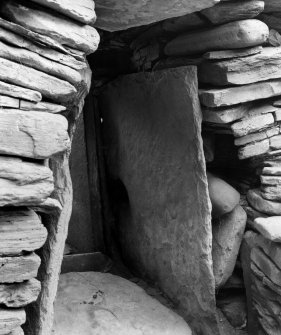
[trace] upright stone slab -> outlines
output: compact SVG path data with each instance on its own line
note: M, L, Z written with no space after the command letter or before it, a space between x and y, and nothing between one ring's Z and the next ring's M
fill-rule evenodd
M197 75L195 67L181 67L181 68L158 71L152 74L143 73L124 76L109 84L99 99L104 125L104 134L108 165L112 177L120 179L127 190L129 203L123 203L119 226L122 250L127 262L139 272L156 282L161 288L178 306L196 334L219 335L215 304L215 282L212 267L212 256L211 207L209 198L201 133L201 113L198 98Z

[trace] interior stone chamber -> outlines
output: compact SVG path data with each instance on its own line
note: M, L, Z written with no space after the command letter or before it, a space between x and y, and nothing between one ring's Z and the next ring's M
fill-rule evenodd
M62 335L61 306L62 290L76 290L86 296L88 282L106 285L102 272L115 274L116 289L123 284L121 277L148 284L158 300L175 314L166 316L171 321L177 313L181 318L174 334L215 335L281 335L281 156L281 34L281 4L274 0L217 1L213 0L188 1L174 0L167 3L155 0L138 3L134 1L50 0L2 0L0 7L0 230L0 334ZM61 272L66 280L58 285ZM87 271L87 279L78 275Z

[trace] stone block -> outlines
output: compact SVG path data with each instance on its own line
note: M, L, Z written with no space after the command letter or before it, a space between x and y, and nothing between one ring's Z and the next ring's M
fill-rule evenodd
M260 46L256 46L258 47L254 47L239 49L232 49L228 50L212 51L208 52L203 55L203 58L207 60L217 60L215 61L222 60L245 57L261 53L264 47Z
M236 122L231 125L231 128L235 137L240 137L245 136L249 134L268 127L273 126L274 122L274 118L272 114L268 113L269 114L263 114L243 119L240 121Z
M270 148L269 141L269 139L267 139L257 142L250 143L246 145L243 147L239 148L238 152L238 156L241 160L262 155L268 152Z
M281 203L264 199L262 196L261 191L258 189L251 189L247 194L247 199L250 205L257 210L265 214L271 215L272 216L276 215L277 216L281 215Z
M272 217L264 218L256 218L254 222L254 225L255 229L259 231L263 236L271 241L276 242L281 242L281 216L270 216Z
M24 309L12 309L0 308L0 334L2 335L6 335L11 333L13 335L15 330L19 328L21 325L25 323L26 319L26 315Z

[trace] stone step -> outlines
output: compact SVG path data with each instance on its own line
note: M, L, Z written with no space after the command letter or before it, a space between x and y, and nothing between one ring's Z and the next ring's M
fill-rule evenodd
M30 252L41 248L44 244L47 238L47 229L43 226L39 217L34 211L30 210L23 210L21 209L16 211L12 209L7 210L3 209L0 212L0 256L14 256L23 252Z
M234 49L238 49L262 45L267 40L269 33L267 25L260 21L254 19L245 20L228 23L224 25L206 30L181 35L167 43L164 52L167 56L178 56L200 54L210 51Z
M251 56L215 62L204 61L199 67L199 82L206 83L218 86L237 85L243 85L273 79L281 78L281 47L267 47L263 48L262 52Z
M0 284L0 304L10 308L15 308L24 307L29 304L37 300L41 289L41 283L37 280L33 278L33 279L28 280L21 283L5 284Z
M38 269L40 265L41 261L40 257L34 253L30 253L32 254L22 256L12 257L0 257L0 283L16 283L31 279L36 277Z
M12 334L12 335L16 334L20 334L20 330L19 329L21 325L25 323L26 319L26 314L24 310L25 309L14 309L0 308L0 335L7 335Z
M55 154L69 150L70 143L67 131L68 127L68 123L66 118L60 115L47 113L28 112L14 109L0 109L0 154L19 156L31 158L42 159L48 158Z
M86 272L82 273L70 273L61 275L59 283L54 315L55 315L54 328L53 330L56 335L73 335L84 334L99 333L114 335L136 335L140 334L167 335L191 335L192 333L189 327L182 318L150 296L141 288L129 281L119 277L110 274L93 272Z

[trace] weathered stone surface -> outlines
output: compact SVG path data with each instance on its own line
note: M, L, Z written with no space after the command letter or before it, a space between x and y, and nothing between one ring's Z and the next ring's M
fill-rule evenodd
M217 301L217 305L221 310L228 320L233 327L237 329L242 329L246 327L247 321L247 315L246 300L245 295L234 293L226 296L222 298L218 298Z
M233 2L229 1L221 2L213 7L201 11L201 14L205 16L211 23L216 24L222 24L228 22L254 18L264 10L264 1L259 1L253 0L251 1L235 1Z
M2 107L17 108L15 109L19 108L20 100L16 98L11 97L3 95L0 95L0 106Z
M151 297L146 294L144 290L133 283L119 277L108 274L91 272L85 273L71 273L61 275L58 290L57 299L55 305L55 313L54 334L61 335L69 334L73 335L93 333L119 335L126 335L124 334L136 335L141 333L145 334L166 335L172 334L179 335L191 335L192 332L183 319Z
M36 91L17 86L0 81L0 94L1 94L17 98L21 98L27 100L35 102L37 102L41 101L42 97L41 93Z
M15 330L23 324L25 323L26 319L26 315L24 309L12 309L0 308L0 334L2 335L6 335L11 333L13 335Z
M274 128L264 130L259 132L249 134L241 137L235 138L234 144L237 146L240 146L248 144L248 143L260 141L271 137L275 135L279 134L279 128L275 127L272 127Z
M58 213L62 212L62 206L58 200L52 198L48 198L41 203L35 206L31 206L31 208L37 212L42 213L51 214Z
M51 103L45 102L40 102L36 103L24 100L20 100L19 107L19 109L27 111L45 112L50 113L58 113L62 112L66 110L66 107L59 105Z
M40 257L33 253L25 256L9 257L0 257L0 283L13 283L22 282L36 277L38 269L40 265L41 261Z
M201 121L197 87L196 67L183 67L151 73L142 73L120 77L106 88L100 98L99 103L103 112L105 143L107 147L107 161L111 176L119 178L124 184L130 199L130 209L126 203L121 213L120 238L123 251L128 263L141 274L146 273L171 299L175 301L195 332L216 335L220 334L217 323L215 307L215 285L212 267L211 252L211 207L208 192L200 125Z
M46 113L28 112L12 109L6 110L2 109L0 112L0 154L6 154L41 159L48 158L54 154L68 150L70 144L67 131L68 125L67 119L60 115Z
M262 175L264 175L281 176L281 164L280 166L270 167L264 167L262 170Z
M246 118L231 125L231 128L235 137L241 137L257 131L261 129L269 127L273 125L275 121L273 115L270 113L266 114L264 114Z
M208 180L208 184L209 194L212 205L212 217L218 218L228 213L232 212L234 208L238 205L240 198L240 194L230 185L220 178L215 176L208 172L207 174Z
M240 160L247 159L253 157L262 155L268 152L270 148L269 143L269 139L266 139L264 140L248 144L238 149L238 156Z
M22 328L20 327L16 329L9 333L9 335L24 335L24 332Z
M67 45L75 49L81 50L88 54L95 52L99 43L99 35L96 30L96 29L88 25L82 25L73 21L58 15L48 13L45 11L37 9L20 4L13 0L10 0L1 5L1 12L7 19L35 32L44 35L49 36L63 45Z
M6 255L11 256L19 254L23 252L36 250L42 247L46 241L47 235L47 229L41 224L41 220L35 212L31 210L0 210L0 256Z
M197 54L204 53L208 51L220 50L237 49L261 45L266 41L269 33L268 28L262 21L252 19L254 20L246 20L234 22L210 29L202 31L189 33L179 36L168 43L165 48L164 51L167 56L176 56Z
M5 305L6 307L15 308L23 307L35 301L36 301L41 289L41 284L38 280L34 279L30 279L21 283L9 284L0 284L0 301L1 305Z
M32 90L36 90L41 93L44 97L48 98L54 101L63 102L67 102L73 99L73 95L75 96L76 91L75 87L66 81L62 80L50 75L21 64L13 62L4 58L0 58L0 80L13 84L28 88Z
M213 249L212 253L213 257L213 266L217 289L223 286L232 274L235 266L239 250L242 240L246 224L247 217L246 213L241 206L237 206L232 212L223 216L218 220L213 223Z
M96 19L95 8L95 2L92 0L80 0L75 2L71 0L32 0L32 1L42 5L50 8L56 11L85 24L94 24Z
M267 185L262 185L261 188L261 194L264 199L275 201L281 201L281 185L273 185L275 186Z
M221 86L228 85L242 85L273 79L281 78L281 47L266 47L258 54L246 57L237 58L215 62L203 62L199 68L199 81L205 83Z
M201 89L199 93L201 103L206 106L211 107L229 106L245 102L263 99L276 96L281 95L281 80L271 80L269 81L240 86L227 88L205 89Z
M281 177L277 176L265 176L261 175L260 177L261 181L262 184L273 185L273 186L276 185L281 185Z
M137 2L130 0L109 0L105 2L104 0L96 0L96 5L97 19L95 26L101 29L110 31L123 30L132 27L144 25L173 17L180 16L190 13L196 12L206 8L210 7L219 2L219 0L205 0L199 1L187 0L173 0L169 2L164 2L160 0L151 0L143 2Z
M270 139L270 147L272 150L276 150L281 148L281 135L276 136L272 137Z
M54 182L52 172L48 167L35 163L23 161L20 158L0 156L0 206L5 206L10 205L21 206L36 205L40 204L46 200L54 190Z
M261 45L256 47L247 48L239 49L225 50L215 51L211 51L204 54L203 57L204 58L208 60L221 60L237 58L245 57L261 53L263 49Z
M270 215L277 215L277 216L281 215L281 203L267 200L262 197L261 192L259 189L251 189L247 194L247 199L252 207L261 212Z
M223 124L226 123L230 123L237 120L242 118L247 115L247 113L250 107L249 104L244 103L246 104L242 104L225 108L226 107L216 108L212 108L204 107L202 110L203 117L203 121L208 122Z
M28 31L28 34L24 34L24 36L20 35L16 32L9 30L9 25L4 27L1 26L1 22L3 23L0 19L0 40L11 45L29 50L39 55L48 59L67 66L77 70L83 70L86 66L85 62L80 61L76 59L71 55L60 52L58 50L52 49L40 44L34 43L30 40L25 37L30 35L30 31ZM8 23L7 21L3 21L6 23Z
M265 237L270 240L274 242L281 242L281 216L272 216L268 218L256 218L254 222L255 228Z
M81 74L77 71L68 66L63 65L56 62L43 57L36 53L25 49L16 47L0 42L0 57L35 69L66 81L74 85L78 85L82 82L82 78Z

